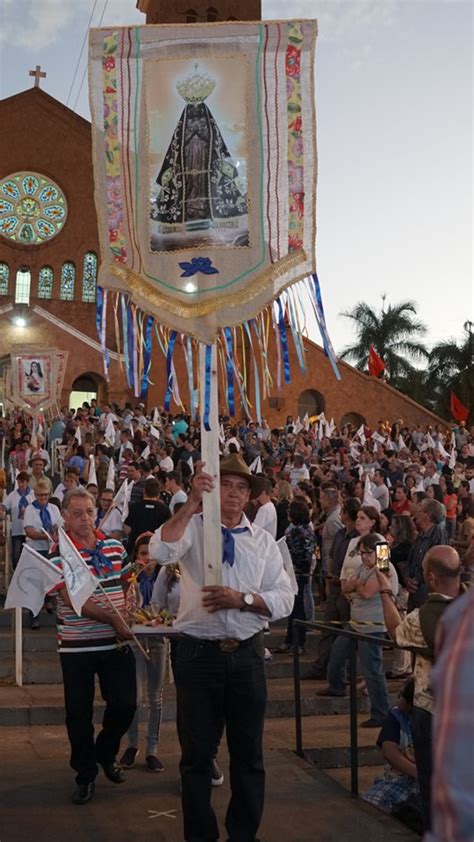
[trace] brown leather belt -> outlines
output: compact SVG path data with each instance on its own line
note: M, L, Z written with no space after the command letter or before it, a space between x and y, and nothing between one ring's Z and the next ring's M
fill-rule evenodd
M242 640L234 638L228 638L216 640L217 639L197 638L190 635L183 634L181 637L200 642L199 643L212 646L216 646L219 650L225 653L232 653L236 651L240 648L246 647L250 645L263 635L263 632L258 632L251 637Z

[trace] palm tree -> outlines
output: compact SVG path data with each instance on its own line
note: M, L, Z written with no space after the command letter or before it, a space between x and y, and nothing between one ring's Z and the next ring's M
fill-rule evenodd
M472 322L467 321L464 325L465 336L461 342L452 339L438 343L433 347L429 356L429 369L428 386L438 397L438 408L445 414L449 415L450 391L454 391L457 397L470 409L474 404L474 337L472 331L473 326Z
M404 301L397 304L385 306L385 295L383 295L381 311L377 312L364 302L358 302L352 310L341 312L343 316L355 322L358 340L356 344L346 347L339 356L343 358L351 358L355 363L356 367L363 371L367 370L370 347L372 346L383 360L390 382L397 387L397 379L404 380L412 375L416 370L409 359L420 361L429 358L425 345L418 341L417 337L426 333L426 326L415 318L416 308L414 301Z

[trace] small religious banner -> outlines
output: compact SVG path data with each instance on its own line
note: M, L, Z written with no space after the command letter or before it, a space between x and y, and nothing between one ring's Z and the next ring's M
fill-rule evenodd
M45 410L52 406L60 397L59 388L64 380L65 362L68 356L54 348L46 348L42 346L24 346L11 353L11 399L16 407L24 409L39 410Z
M292 284L316 273L316 168L314 58L317 21L295 21L126 27L90 31L90 86L96 202L103 259L99 274L99 286L127 293L137 306L171 329L191 335L208 344L214 341L220 330L255 317Z

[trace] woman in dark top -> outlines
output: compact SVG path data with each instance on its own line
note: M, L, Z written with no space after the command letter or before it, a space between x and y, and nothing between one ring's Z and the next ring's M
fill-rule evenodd
M275 489L276 494L275 505L277 516L277 528L276 541L280 540L284 535L289 524L288 517L288 509L293 496L291 486L289 482L285 480L279 480Z
M405 515L395 514L392 519L388 536L391 541L391 561L395 568L400 582L399 592L396 598L396 604L402 617L406 617L408 600L408 594L403 584L408 576L407 563L408 555L416 536L415 528L411 518ZM385 674L387 678L400 678L405 677L411 673L411 653L404 650L394 650L394 654L391 671Z

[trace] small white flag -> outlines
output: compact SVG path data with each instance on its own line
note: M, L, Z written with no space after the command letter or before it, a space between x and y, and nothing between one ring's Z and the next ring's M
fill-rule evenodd
M353 460L357 463L359 462L360 456L359 448L357 444L351 442L350 447L350 455Z
M356 433L356 439L357 437L363 446L366 443L365 428L363 423L359 428Z
M144 462L145 461L149 458L150 454L150 446L147 446L143 451L141 454L141 458Z
M262 467L261 458L259 454L254 460L249 467L250 473L255 474L261 473L262 471Z
M437 446L437 448L440 454L443 458L447 459L449 458L449 454L444 447L440 439Z
M399 433L398 440L398 446L399 450L405 449L406 447L406 445L402 435L400 434Z
M391 489L392 488L392 484L388 476L386 478L386 484L389 489Z
M365 480L364 494L362 502L364 506L371 506L375 508L380 512L381 510L381 506L378 500L373 496L372 491L372 484L369 476L367 473Z
M325 413L323 412L321 412L319 416L319 421L321 424L325 424L326 422Z
M159 431L155 427L151 426L150 429L150 434L155 437L155 438L160 439L161 435Z
M295 435L299 433L303 427L299 417L298 417L296 421L293 426L293 432Z
M377 443L384 444L385 442L385 438L380 434L376 431L374 431L371 436Z
M115 430L112 417L110 415L106 425L105 434L105 440L109 445L111 447L115 447Z
M455 466L457 458L457 451L453 448L451 451L449 462L449 467L452 471L453 470Z
M436 446L435 442L429 432L428 432L426 436L426 441L428 448L432 449L433 451L436 447Z
M115 465L112 457L109 461L107 477L106 482L106 488L111 489L109 490L115 491Z
M306 431L309 430L309 425L310 427L309 421L309 417L308 412L306 412L303 421L303 427Z
M25 543L18 563L10 583L6 597L5 608L28 608L36 616L42 608L46 594L58 585L63 579L62 572L51 562Z
M153 424L160 425L161 421L160 415L157 407L155 407L153 412L153 416L152 418Z
M58 531L59 537L59 550L63 571L64 580L72 606L77 615L81 616L82 608L84 604L92 595L96 589L98 584L98 579L91 573L87 564L71 541L64 530L60 527Z
M223 425L222 422L219 426L219 440L220 444L224 445L225 443L225 434Z
M82 439L81 430L79 425L77 425L74 436L79 446L80 445L82 444Z
M389 438L391 437L388 437L385 445L388 452L389 451L394 451L396 448L395 444L392 439Z
M450 445L451 449L456 448L456 438L454 430L453 430L451 434Z
M98 485L97 478L95 462L95 457L92 453L89 457L89 472L87 480L87 484L91 484Z
M187 464L190 469L191 475L194 475L194 465L192 457L189 457L188 461L187 459Z

